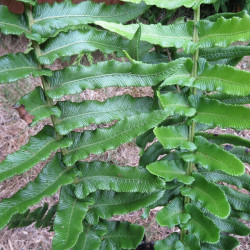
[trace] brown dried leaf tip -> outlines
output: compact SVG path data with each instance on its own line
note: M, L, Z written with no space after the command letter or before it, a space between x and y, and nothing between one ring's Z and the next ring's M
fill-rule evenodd
M19 106L17 105L13 105L13 108L17 110L19 114L19 117L23 120L29 125L31 124L34 118L34 116L30 115L25 108L25 106L23 105Z

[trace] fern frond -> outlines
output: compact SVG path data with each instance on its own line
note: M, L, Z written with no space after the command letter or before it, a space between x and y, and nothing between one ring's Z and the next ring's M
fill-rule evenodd
M28 54L19 53L15 54L8 54L4 56L0 57L0 84L3 83L8 83L16 81L20 79L27 78L31 75L35 77L42 76L42 75L51 76L52 74L51 70L45 69L40 69L32 51Z
M46 79L52 87L45 93L53 99L59 99L65 95L79 93L85 89L96 89L114 86L121 87L137 87L154 86L167 77L169 77L174 74L179 74L183 67L183 64L191 61L189 59L182 58L167 64L150 65L146 64L139 64L123 63L112 60L110 61L94 64L88 67L85 66L69 67L59 71L55 71L52 77Z
M41 131L30 139L29 143L21 147L19 151L13 153L8 155L5 160L0 163L0 180L2 181L15 175L20 174L28 170L33 166L39 162L48 158L52 152L56 151L60 148L64 148L69 146L73 143L69 138L65 138L61 140L57 138L55 132L54 128L49 126L45 126L42 131Z
M74 192L77 198L81 199L85 198L88 194L97 190L113 190L117 192L139 192L144 193L153 192L162 188L165 186L165 183L160 179L148 173L144 168L119 166L112 165L104 162L95 162L90 163L78 162L77 166L82 175L77 180L77 184L74 185Z
M120 120L130 116L142 113L147 113L157 109L158 105L153 98L146 97L140 98L134 98L129 95L125 95L107 99L105 102L91 101L85 101L81 103L74 103L67 101L58 103L62 114L59 122L56 126L56 130L61 134L67 134L73 129L87 126L93 123L95 124L108 123L116 119Z
M193 173L192 175L195 179L195 181L188 187L182 187L181 190L182 195L190 197L193 200L198 200L208 211L217 216L220 218L227 218L230 213L230 206L224 193L220 188L220 187L213 183L208 182L202 175L197 173Z
M19 105L23 105L25 106L25 110L27 110L30 115L34 116L31 126L35 125L38 122L44 119L45 118L50 118L51 114L57 117L61 117L61 110L56 106L50 106L47 102L44 91L41 87L37 87L36 89L26 95L25 95L15 104Z
M175 179L175 178L180 182L182 182L189 185L190 184L194 181L194 177L187 175L185 170L183 162L175 160L170 161L164 160L160 160L162 161L157 161L152 163L146 167L149 172L153 174L161 177L165 179L165 181L171 181Z
M78 160L86 158L92 153L95 154L99 154L111 149L114 149L120 145L124 143L128 142L132 140L137 136L141 134L151 128L155 126L165 119L170 113L169 111L162 111L158 110L150 113L144 113L137 115L128 117L123 120L119 121L112 127L105 129L105 128L94 131L85 131L84 134L71 132L70 138L74 141L74 144L69 148L67 153L64 157L64 161L66 165L72 165Z
M48 4L38 5L34 8L33 13L33 23L31 27L32 32L40 35L42 39L56 36L60 32L66 32L69 28L72 29L72 27L92 23L98 20L105 21L110 21L120 23L127 22L133 19L142 14L148 9L148 8L144 2L139 5L130 4L128 3L124 5L107 5L104 3L98 4L90 1L82 2L78 4L74 4L70 1L65 1L61 3L56 2L52 5Z
M82 201L72 196L69 186L63 186L60 192L60 196L56 214L54 222L54 227L55 235L53 239L52 246L54 250L68 249L74 246L79 236L83 229L82 222L88 210L88 206L94 202L93 200L88 200Z
M222 128L226 128L231 127L239 130L246 129L250 128L250 109L246 107L242 106L232 105L222 103L216 100L195 97L191 96L189 99L194 108L196 108L196 115L191 119L196 122L211 125L214 129L214 127L218 126Z
M128 193L130 192L117 193L113 191L98 191L88 196L91 198L93 197L95 199L95 203L89 206L88 212L86 216L86 220L91 224L96 224L99 220L99 218L106 219L110 218L114 215L116 215L128 213L150 205L161 198L165 191L159 191L151 193Z
M29 182L27 186L21 189L10 198L3 199L0 204L0 212L2 216L0 218L0 229L2 229L9 221L13 214L18 213L16 212L23 213L29 207L37 203L45 196L49 196L55 193L60 187L60 186L72 183L76 175L73 170L69 171L69 170L63 168L60 161L59 153L57 153L51 162L50 161L34 181L35 182Z

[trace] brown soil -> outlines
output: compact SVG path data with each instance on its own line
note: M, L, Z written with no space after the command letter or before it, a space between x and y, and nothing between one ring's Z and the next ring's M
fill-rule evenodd
M23 145L27 143L30 137L40 131L44 125L50 123L49 119L33 127L29 127L26 122L19 118L17 111L11 107L19 98L32 90L41 83L39 78L30 78L6 85L0 85L0 161L4 160L7 154L11 153L19 149ZM50 232L46 229L37 229L32 225L27 227L8 230L6 228L0 232L0 250L6 250L51 249L51 244L54 232ZM141 219L142 210L120 216L115 216L112 220L124 220L144 226L146 230L146 236L148 241L154 241L165 238L173 231L178 229L169 230L167 227L160 227L155 221L156 210L151 211L148 219ZM98 100L102 101L114 95L121 95L126 93L136 97L145 96L152 96L152 92L151 88L109 88L93 91L87 90L76 96L67 98L75 101L88 100ZM123 145L116 149L105 153L100 156L91 155L89 160L98 159L124 165L138 166L139 157L139 150L136 146L134 141ZM21 188L34 179L48 161L44 161L36 165L35 167L23 174L19 175L0 183L0 199L10 197ZM15 53L20 51L24 51L27 45L27 41L24 37L18 38L14 36L7 36L1 35L0 56L10 52ZM213 132L222 133L228 133L237 134L243 137L250 139L250 131L235 131L230 129L224 130L218 128ZM58 201L58 193L51 197L46 197L37 205L31 208L32 210L45 202L49 203L50 207ZM250 57L245 57L237 67L246 70L250 70ZM248 249L249 237L238 237L242 244L236 249ZM58 60L53 66L54 70L67 65ZM96 52L94 55L94 60L105 60L100 53Z

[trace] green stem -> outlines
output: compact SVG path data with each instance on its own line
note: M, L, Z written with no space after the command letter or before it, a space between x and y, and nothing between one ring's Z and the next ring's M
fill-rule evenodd
M46 95L46 89L47 91L50 87L50 85L46 80L44 76L41 76L42 86L44 90L45 94L45 98L47 102L50 107L54 106L53 99L52 99ZM39 63L38 59L41 54L40 46L39 45L36 41L32 41L32 45L34 49L35 57L36 57L39 69L43 69L45 67ZM29 4L25 4L25 11L28 21L30 32L33 21L33 17L31 9L31 7ZM59 123L60 119L53 115L51 115L51 120L54 127ZM63 139L63 136L56 132L56 136L58 140ZM66 149L61 149L62 156L63 155L65 155L67 151Z
M199 37L198 33L197 24L199 22L200 18L200 5L198 8L194 10L194 25L193 38L193 42L196 43L199 41ZM193 55L193 63L192 76L193 78L197 78L198 74L198 66L199 54L199 50L198 47ZM195 131L195 122L193 121L191 125L189 127L189 131L188 140L192 142L194 141ZM188 162L187 171L186 170L187 175L191 175L193 170L194 165L192 162ZM183 238L186 233L186 230L181 230L181 234L180 238L182 242L183 240ZM189 203L190 203L190 197L185 197L184 202L184 206ZM196 88L191 88L191 94L194 95L196 94Z

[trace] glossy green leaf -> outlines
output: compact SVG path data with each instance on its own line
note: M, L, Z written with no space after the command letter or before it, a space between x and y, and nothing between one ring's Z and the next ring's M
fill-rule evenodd
M78 168L81 173L81 177L77 181L74 192L76 196L80 199L85 198L88 194L97 190L113 190L117 192L139 192L144 193L153 192L158 190L164 187L165 183L160 179L150 174L145 168L118 166L113 165L103 162L98 162L96 161L91 163L83 162L78 162Z
M164 149L160 142L155 142L157 143L154 143L148 147L140 158L139 164L140 166L144 166L148 165L153 162L157 160L157 158L161 155L163 155L170 152L169 150Z
M214 172L206 171L205 170L200 172L209 182L225 182L229 184L237 186L240 189L244 188L250 191L250 178L249 174L244 174L239 176L235 176L229 175L223 172L219 171L212 171Z
M104 250L108 249L110 250L125 249L135 249L140 242L142 241L144 234L144 229L142 226L131 224L128 222L109 221L105 221L101 223L107 227L108 232L102 236L102 242L100 248L100 250Z
M194 45L193 50L199 47L203 48L219 46L217 47L228 47L232 43L238 41L250 41L250 15L246 15L242 18L234 17L230 19L226 19L222 17L216 20L216 22L212 22L204 20L198 23L199 37L199 41Z
M129 43L128 46L127 52L129 56L133 59L137 61L139 61L139 53L140 45L141 31L141 27L140 25L138 29L135 33L134 36Z
M155 24L148 25L146 24L140 24L141 28L141 40L163 47L172 47L183 48L181 47L187 48L192 44L193 22L189 21L190 22L173 25L164 26L159 23L155 25ZM138 30L139 24L122 25L122 24L111 23L103 21L98 21L94 23L110 31L115 32L131 40L137 30Z
M239 70L233 67L224 65L217 65L213 66L207 63L202 67L204 67L203 71L197 78L191 86L204 90L209 91L219 91L222 93L230 94L238 96L246 96L250 94L249 90L250 86L249 82L250 72Z
M170 108L174 110L174 113L181 115L184 115L189 117L194 115L195 113L195 109L191 107L184 95L183 95L179 93L174 93L171 92L167 93L158 95L160 102L163 108Z
M228 218L223 220L224 219L220 219L210 214L211 215L207 215L221 231L228 233L237 235L246 236L250 234L250 228L249 228L242 222L235 218L231 217Z
M163 195L165 191L159 191L152 193L131 193L129 192L117 193L113 191L98 191L90 195L90 197L95 199L95 203L89 206L89 210L86 216L86 220L91 224L96 224L99 220L99 218L106 219L110 218L114 215L126 214L127 213L140 209L149 205L160 199Z
M16 81L20 79L27 78L31 75L35 77L42 76L42 75L51 76L52 74L51 70L45 69L39 69L39 67L32 52L28 54L19 53L15 54L8 54L4 56L0 57L0 84L3 83L7 83ZM0 6L0 12L1 10L1 4Z
M176 249L181 250L199 250L201 249L200 244L200 242L198 238L194 235L189 233L190 234L185 234L182 241L177 241L175 244Z
M162 226L166 226L170 228L172 228L176 225L178 225L182 223L185 223L191 218L189 214L185 213L183 213L183 199L180 197L178 197L174 199L158 212L156 216L157 223Z
M165 205L171 200L177 196L180 192L180 187L184 186L183 185L182 183L178 183L177 181L173 181L171 184L167 184L170 186L172 183L172 187L168 190L166 190L162 197L158 200L150 205L144 208L144 209L143 213L141 217L144 219L148 218L149 216L150 210L160 206L164 206Z
M41 87L37 87L36 89L24 96L15 104L20 105L22 105L21 104L25 106L25 110L27 110L30 115L34 116L34 118L31 125L33 126L34 125L45 118L50 118L52 114L53 115L59 118L61 114L61 110L56 106L51 106L47 103L45 95L43 90Z
M198 132L197 134L196 132L196 136L201 136L205 138L212 143L215 143L219 145L224 144L232 144L238 146L242 146L249 147L250 149L250 141L239 136L228 134L214 134L202 132Z
M239 159L244 162L250 164L250 150L248 148L239 146L233 146L235 147L228 145L227 144L224 148L225 150L234 155Z
M185 62L190 62L190 59L182 58L167 64L152 65L142 64L121 63L113 60L94 64L88 67L85 66L69 67L59 71L55 71L53 77L47 79L51 86L51 88L45 93L53 99L59 99L65 95L79 93L86 89L96 89L114 86L119 87L137 87L154 86L166 78L174 74L177 74Z
M104 53L109 53L118 52L126 49L128 45L129 41L119 36L114 35L106 31L93 29L85 29L81 30L70 31L66 33L60 33L57 37L48 39L41 47L41 54L38 59L41 64L52 64L56 59L64 56L68 56L95 51L99 49Z
M192 142L188 140L188 126L186 125L177 125L177 126L157 127L154 129L154 133L157 139L158 139L165 149L171 149L175 148L186 149L192 151L196 149L196 145Z
M227 218L230 213L230 206L224 193L217 185L209 182L201 175L197 173L192 174L195 179L195 180L189 187L185 187L181 188L181 191L182 195L190 197L192 200L196 200L200 201L205 208L213 214L221 218Z
M53 127L49 126L45 126L42 131L41 131L30 139L29 143L21 147L20 150L8 155L5 160L0 163L0 180L2 181L15 175L20 174L28 170L33 166L41 161L45 160L49 157L51 153L56 151L60 148L64 148L69 146L73 143L69 138L65 138L61 140L56 138L55 132Z
M188 230L198 238L199 238L201 242L215 243L218 242L220 236L218 227L212 222L212 220L204 216L200 209L193 204L188 204L184 207L186 207L186 211L189 215L190 213L191 219L181 228L187 230Z
M202 137L198 136L196 137L195 138L195 145L197 146L197 150L193 153L184 153L182 156L183 159L188 162L198 163L212 171L215 170L220 170L228 174L236 176L239 175L243 174L245 170L245 167L243 163L233 155L222 149L218 146L216 144L212 144L210 143L205 139Z
M143 1L148 5L156 5L157 7L171 10L172 9L176 9L183 6L187 8L190 8L194 6L199 5L203 3L213 3L217 0L198 0L200 1L194 0L156 0L124 0L124 2L126 2L139 3Z
M83 226L83 232L80 234L78 239L75 245L72 249L75 250L98 250L101 248L99 248L101 244L101 238L108 230L104 223L100 223L94 226L84 223Z
M226 234L222 234L221 232L220 236L220 240L215 244L207 244L209 243L202 244L202 249L207 250L215 250L219 249L224 250L232 250L234 249L240 244L238 240L235 238Z
M162 240L159 240L155 242L154 247L155 250L176 250L175 245L175 243L179 240L180 236L179 234L175 232L175 233L170 234L168 237Z
M113 126L109 128L104 128L93 131L85 131L82 135L82 133L71 132L70 137L74 142L72 146L68 148L67 153L64 157L64 161L66 165L72 165L78 160L86 158L92 153L95 154L100 154L108 150L114 149L122 144L133 140L137 136L160 123L168 114L169 116L169 111L165 110L161 111L157 110L150 113L144 113L137 115L128 117L123 120L119 121Z
M126 22L131 20L142 14L148 8L143 2L139 5L130 4L120 5L114 5L98 4L90 1L82 2L78 4L74 4L70 1L65 1L61 3L56 3L56 2L52 5L48 4L38 5L34 8L33 22L32 27L32 32L37 33L43 38L55 36L62 31L67 31L69 27L79 26L79 25L92 23L97 20L106 21L110 21L120 23Z
M55 235L53 239L52 246L54 250L68 249L74 246L80 234L83 230L82 222L88 210L88 205L93 204L93 201L89 200L83 201L77 199L77 198L73 197L69 186L67 187L63 186L61 190L60 196L53 228L55 232Z
M250 209L249 205L250 201L250 196L246 194L244 194L236 190L226 186L222 186L221 184L221 188L225 193L229 203L230 203L231 207L237 210L245 212L250 213Z
M62 165L61 160L58 153L56 154L51 162L50 161L34 181L29 183L22 189L21 189L10 198L3 199L0 204L0 211L1 215L0 220L0 228L2 229L9 221L13 214L18 213L16 212L23 213L29 207L37 203L45 196L49 196L53 194L63 185L69 184L73 181L75 177L75 173L71 170L72 171L65 169Z
M191 184L194 180L194 178L193 177L186 174L186 171L181 161L177 161L171 160L173 161L164 160L160 160L162 161L157 161L152 163L146 167L149 172L163 178L167 181L171 181L175 178L179 181L184 183L187 184Z
M232 95L222 94L224 93L215 92L217 93L210 94L205 97L212 99L217 99L217 100L226 104L238 104L236 105L249 104L250 102L250 95L242 97Z
M134 98L129 95L125 95L123 96L119 96L107 99L105 102L91 101L85 101L81 103L73 103L68 101L64 102L59 102L59 107L62 112L62 114L59 122L56 126L56 130L61 134L67 134L73 129L87 126L93 123L95 124L108 123L114 120L120 120L133 115L150 112L158 108L158 105L153 98L146 97L140 98Z
M6 6L0 5L0 29L1 33L8 35L9 34L16 35L20 36L20 35L24 34L27 38L36 40L40 39L40 36L35 34L31 34L29 30L29 28L24 15L17 15L10 12Z
M189 98L194 107L196 108L197 112L193 119L195 122L202 123L210 125L214 127L218 126L222 128L227 128L229 127L241 130L244 129L248 129L250 126L250 108L245 107L241 106L231 105L222 103L216 100L212 100L203 98L198 99L198 98L193 96Z

